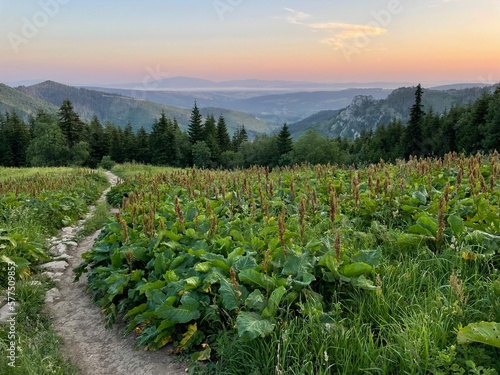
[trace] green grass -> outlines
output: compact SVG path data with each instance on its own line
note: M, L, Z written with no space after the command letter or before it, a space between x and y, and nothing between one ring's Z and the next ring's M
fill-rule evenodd
M134 177L134 176L139 174L150 175L156 175L162 173L171 168L162 167L132 163L127 163L121 164L116 165L112 168L112 172L116 174L119 177L123 179L130 177Z
M26 178L37 175L47 175L60 174L71 173L74 169L69 167L33 168L18 168L0 167L0 182L9 179L14 179L22 177L22 178Z
M96 205L95 210L92 216L84 222L82 230L78 233L77 238L82 238L92 234L105 226L105 224L109 222L110 214L109 215L110 206L105 202L101 202Z
M44 310L45 291L49 288L49 282L42 282L41 286L31 285L25 281L19 281L16 287L17 300L19 304L16 319L17 352L16 367L10 367L5 353L8 347L8 325L0 325L0 345L1 349L0 364L0 373L7 375L70 375L77 374L77 369L59 353L60 341L53 329L49 318Z
M31 262L31 266L50 260L46 253L46 241L48 237L57 234L57 230L63 224L60 219L66 215L73 215L66 225L71 224L86 211L87 204L93 203L108 184L102 175L88 175L85 181L80 171L70 168L0 168L0 182L8 181L20 191L19 199L11 197L3 200L4 205L0 211L0 256L7 256L18 261L20 256ZM16 328L17 356L15 369L9 366L6 354L9 342L9 325L0 325L0 374L25 375L43 375L47 374L66 375L78 374L76 368L60 354L60 341L53 329L50 319L44 310L45 291L53 287L53 283L36 274L36 269L29 266L18 266L16 292L16 299L19 304L16 319ZM94 218L89 219L85 227L86 231L101 226L107 218L107 204L99 204ZM52 181L66 178L70 183L58 184L55 190L48 189ZM0 261L0 274L5 275L6 264ZM80 191L72 200L68 200L73 191ZM0 293L6 296L6 291L0 287ZM34 284L30 281L40 281L41 285ZM41 189L33 189L33 185L38 185ZM27 192L37 193L31 197ZM4 282L5 278L1 276L0 281ZM0 199L6 197L0 194Z
M437 255L424 249L415 249L416 254L401 254L398 258L388 261L382 266L385 270L378 281L379 291L373 292L344 287L328 304L329 308L322 314L311 313L304 319L291 312L283 311L277 327L270 337L260 338L249 343L241 340L236 333L226 333L214 339L213 346L218 358L210 365L193 367L190 373L203 374L392 374L498 374L500 369L500 350L491 346L476 344L465 346L457 345L455 332L458 327L476 321L500 321L500 300L491 290L491 280L485 271L493 265L491 260L466 261L454 250L448 249Z

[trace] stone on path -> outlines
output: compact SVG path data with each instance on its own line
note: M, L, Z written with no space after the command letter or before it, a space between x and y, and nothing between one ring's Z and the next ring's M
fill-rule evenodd
M54 302L59 300L61 297L61 292L56 288L54 288L47 291L45 299L45 303L48 304L50 304Z
M65 254L67 250L67 245L63 243L60 243L50 249L49 252L52 255L56 255L54 256Z
M49 271L57 272L59 271L63 271L69 266L67 262L65 261L53 261L55 262L51 262L44 264L43 263L40 267Z

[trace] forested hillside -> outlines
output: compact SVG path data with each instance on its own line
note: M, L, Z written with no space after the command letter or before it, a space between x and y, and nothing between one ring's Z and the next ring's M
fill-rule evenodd
M136 132L142 127L150 131L155 120L161 113L165 113L168 118L176 119L181 129L186 130L189 122L190 110L186 108L181 108L116 94L112 94L65 85L50 81L27 87L22 86L17 88L20 92L58 107L67 99L71 101L75 110L81 118L87 121L91 120L94 115L103 123L109 122L124 129L129 123ZM273 129L265 122L245 113L227 111L227 125L230 131L234 131L243 123L251 133L269 132ZM211 110L218 111L214 108L204 111L205 115L212 114Z
M179 167L226 168L249 167L255 165L273 167L304 163L317 164L361 164L377 162L381 159L388 161L413 157L440 156L450 152L462 152L470 154L500 150L500 87L493 93L485 92L472 104L455 106L443 115L425 107L427 91L422 90L420 84L414 92L407 124L400 120L391 120L392 109L388 107L388 112L382 119L385 123L372 130L362 130L353 141L345 137L329 138L309 129L293 143L290 128L285 123L277 135L260 134L250 141L246 127L242 125L233 132L229 131L224 115L215 116L211 114L204 119L196 103L191 111L187 131L183 131L177 120L163 113L152 122L150 132L143 127L136 131L129 124L123 129L110 123L102 124L95 115L90 122L85 122L73 108L71 101L65 100L57 115L41 112L27 124L14 112L0 116L0 138L5 141L0 144L0 165L11 166L31 166L81 165L94 167L102 163L136 161L141 163ZM364 97L359 99L357 116L369 118L372 99Z
M392 90L377 88L356 88L333 91L314 91L286 92L244 91L237 90L231 91L176 91L142 90L138 85L139 89L95 88L95 90L140 98L159 103L189 108L197 97L204 106L222 108L249 113L271 124L278 124L296 122L323 110L332 110L344 108L349 105L357 95L370 95L377 99L386 99Z
M15 111L19 116L25 120L34 115L40 110L51 113L56 113L58 108L55 106L51 105L45 101L32 97L21 92L4 84L0 83L0 113Z
M395 90L385 99L377 100L369 96L359 96L353 100L352 104L342 110L322 112L320 116L316 114L299 122L290 125L290 129L295 139L310 129L316 131L323 135L331 137L345 137L351 139L358 137L362 131L373 131L379 126L398 119L404 123L408 121L414 100L414 94L415 88L408 87ZM483 88L483 87L468 88L457 90L436 90L424 89L423 105L426 110L441 114L445 113L455 106L463 105L472 103L479 99L485 92L494 92L495 86Z

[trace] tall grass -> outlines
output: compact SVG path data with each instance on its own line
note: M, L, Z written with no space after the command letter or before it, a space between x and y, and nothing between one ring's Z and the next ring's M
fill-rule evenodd
M492 267L492 259L464 260L456 250L447 249L438 255L423 249L415 249L415 254L401 254L397 257L388 257L377 283L380 288L376 291L366 291L342 286L342 293L334 294L327 311L299 316L297 312L283 311L277 327L270 337L257 339L249 343L240 340L236 334L222 334L214 343L218 355L214 365L195 369L191 373L236 374L456 374L497 374L500 369L500 350L490 346L475 344L468 346L457 346L455 331L459 326L478 321L500 321L500 302L491 289L491 272L484 272Z
M68 361L62 355L59 351L60 342L51 325L50 319L44 310L44 301L47 284L39 285L33 285L27 282L19 281L16 286L16 294L19 305L16 317L16 336L17 348L16 367L9 367L6 353L9 343L8 335L9 325L0 326L0 365L0 374L11 375L77 375L77 369Z

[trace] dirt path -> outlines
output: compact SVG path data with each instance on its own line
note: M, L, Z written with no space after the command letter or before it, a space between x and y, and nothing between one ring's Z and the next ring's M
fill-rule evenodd
M54 293L48 293L54 301L48 301L47 306L56 331L63 340L62 351L79 369L81 375L150 375L185 374L185 364L180 363L167 349L156 352L134 351L135 340L133 336L123 337L123 326L117 326L112 329L105 329L100 309L91 299L84 289L87 282L84 274L78 283L73 283L74 275L73 271L80 263L82 254L90 249L98 232L83 239L77 246L69 247L66 251L69 265L62 274L58 276L58 286ZM64 234L68 243L72 232L76 232L76 227L64 228L60 235L64 240ZM106 174L112 185L116 184L118 177L108 172ZM104 199L106 191L101 198Z

